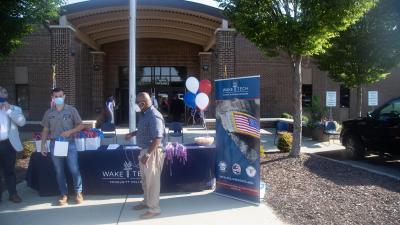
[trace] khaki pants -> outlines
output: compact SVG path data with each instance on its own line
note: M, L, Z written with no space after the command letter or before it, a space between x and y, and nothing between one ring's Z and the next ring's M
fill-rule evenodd
M147 153L147 149L142 150L139 155L139 164L141 173L141 177L142 187L144 193L144 197L143 204L148 206L150 212L157 213L162 212L159 206L160 186L160 177L164 161L164 153L162 152L162 148L157 148L150 156L147 162L147 165L145 165L140 162L140 158Z

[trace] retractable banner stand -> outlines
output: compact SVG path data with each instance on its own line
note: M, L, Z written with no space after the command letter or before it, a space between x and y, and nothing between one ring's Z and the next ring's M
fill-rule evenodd
M216 162L216 193L226 196L256 204L260 204L260 125L259 121L260 115L260 76L245 77L215 80L216 104L216 145L217 149Z

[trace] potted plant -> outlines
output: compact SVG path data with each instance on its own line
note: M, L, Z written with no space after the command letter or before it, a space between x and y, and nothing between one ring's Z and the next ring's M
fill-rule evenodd
M307 123L306 128L305 134L311 136L313 140L318 141L328 141L328 137L323 133L324 129L324 123L323 118L325 115L327 111L326 107L322 106L320 99L318 96L313 95L312 99L311 104L310 106L305 108L305 110L310 116L310 121Z

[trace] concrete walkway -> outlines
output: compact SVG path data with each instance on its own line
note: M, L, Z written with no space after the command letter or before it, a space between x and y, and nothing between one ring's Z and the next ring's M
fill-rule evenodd
M257 206L220 196L209 191L204 192L170 195L162 195L160 204L163 211L161 215L153 219L147 220L140 220L139 215L145 211L136 211L132 210L132 206L136 205L141 199L139 195L117 196L105 196L93 195L85 196L86 200L83 204L79 205L72 204L61 207L55 205L56 197L39 197L37 193L31 189L26 187L26 183L22 183L18 186L18 190L23 199L23 203L15 204L8 201L4 201L0 205L0 225L58 225L69 224L78 225L121 224L150 225L154 224L161 225L216 225L227 224L232 225L255 224L259 225L276 224L284 224L277 218L272 209L264 204Z

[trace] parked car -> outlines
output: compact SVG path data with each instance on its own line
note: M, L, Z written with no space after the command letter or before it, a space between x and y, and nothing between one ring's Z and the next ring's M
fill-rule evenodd
M342 130L340 135L342 144L346 147L346 150L350 157L354 159L359 159L365 156L369 152L373 152L381 154L388 153L392 155L400 155L400 97L391 100L381 106L368 115L367 117L343 122Z

